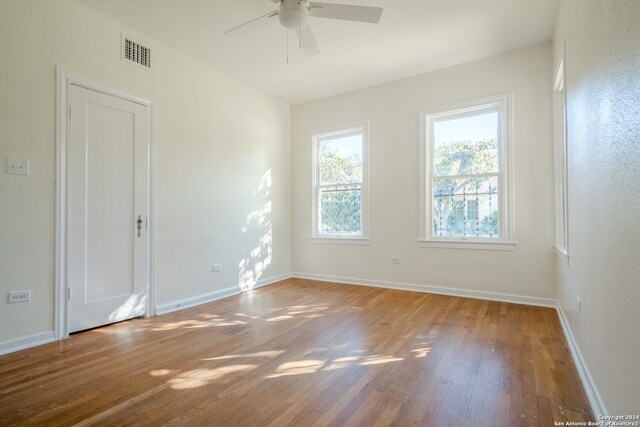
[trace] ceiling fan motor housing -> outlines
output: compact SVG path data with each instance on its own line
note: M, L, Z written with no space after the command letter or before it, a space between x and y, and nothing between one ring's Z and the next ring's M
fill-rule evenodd
M284 0L280 3L279 12L279 21L286 28L294 30L304 28L308 22L308 5L306 1L302 0Z

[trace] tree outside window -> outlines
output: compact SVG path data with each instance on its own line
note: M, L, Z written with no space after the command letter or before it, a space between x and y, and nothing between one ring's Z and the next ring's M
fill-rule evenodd
M364 237L363 202L364 198L365 140L365 134L362 128L352 129L314 136L315 169L314 208L315 212L314 233L315 237Z

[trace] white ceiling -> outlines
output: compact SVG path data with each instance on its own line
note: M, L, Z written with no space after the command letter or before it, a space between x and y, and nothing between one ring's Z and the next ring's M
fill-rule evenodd
M550 40L553 32L559 0L329 0L325 2L384 7L380 24L371 24L310 17L310 22L321 50L319 55L307 59L298 48L295 33L289 33L289 61L287 65L286 31L275 19L249 33L232 38L221 35L224 31L277 8L275 4L268 0L76 0L81 3L165 44L202 61L227 74L287 103L297 104L493 55Z

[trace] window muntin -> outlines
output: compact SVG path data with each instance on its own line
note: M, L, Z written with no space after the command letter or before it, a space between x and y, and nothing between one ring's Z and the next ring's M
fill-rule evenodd
M508 173L510 166L507 153L509 145L509 95L502 95L445 107L429 111L423 110L421 115L424 132L423 168L424 186L422 241L503 243L511 241L511 214Z
M365 219L364 215L365 189L366 136L365 127L360 127L313 136L314 152L314 216L313 237L346 238L365 238Z

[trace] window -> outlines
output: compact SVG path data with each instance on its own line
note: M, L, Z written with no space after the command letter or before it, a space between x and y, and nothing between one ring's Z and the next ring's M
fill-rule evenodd
M342 239L357 243L367 239L366 203L367 195L366 179L367 175L367 126L359 126L346 129L313 135L314 168L313 225L312 237L323 239Z
M492 97L421 111L422 138L421 169L422 176L421 227L421 241L423 246L439 246L478 249L509 249L513 247L510 181L511 160L510 155L510 94Z
M564 66L564 58L560 63L556 77L554 88L553 110L554 118L554 176L555 214L556 248L567 257L568 253L568 190L567 147L566 124L566 100Z

